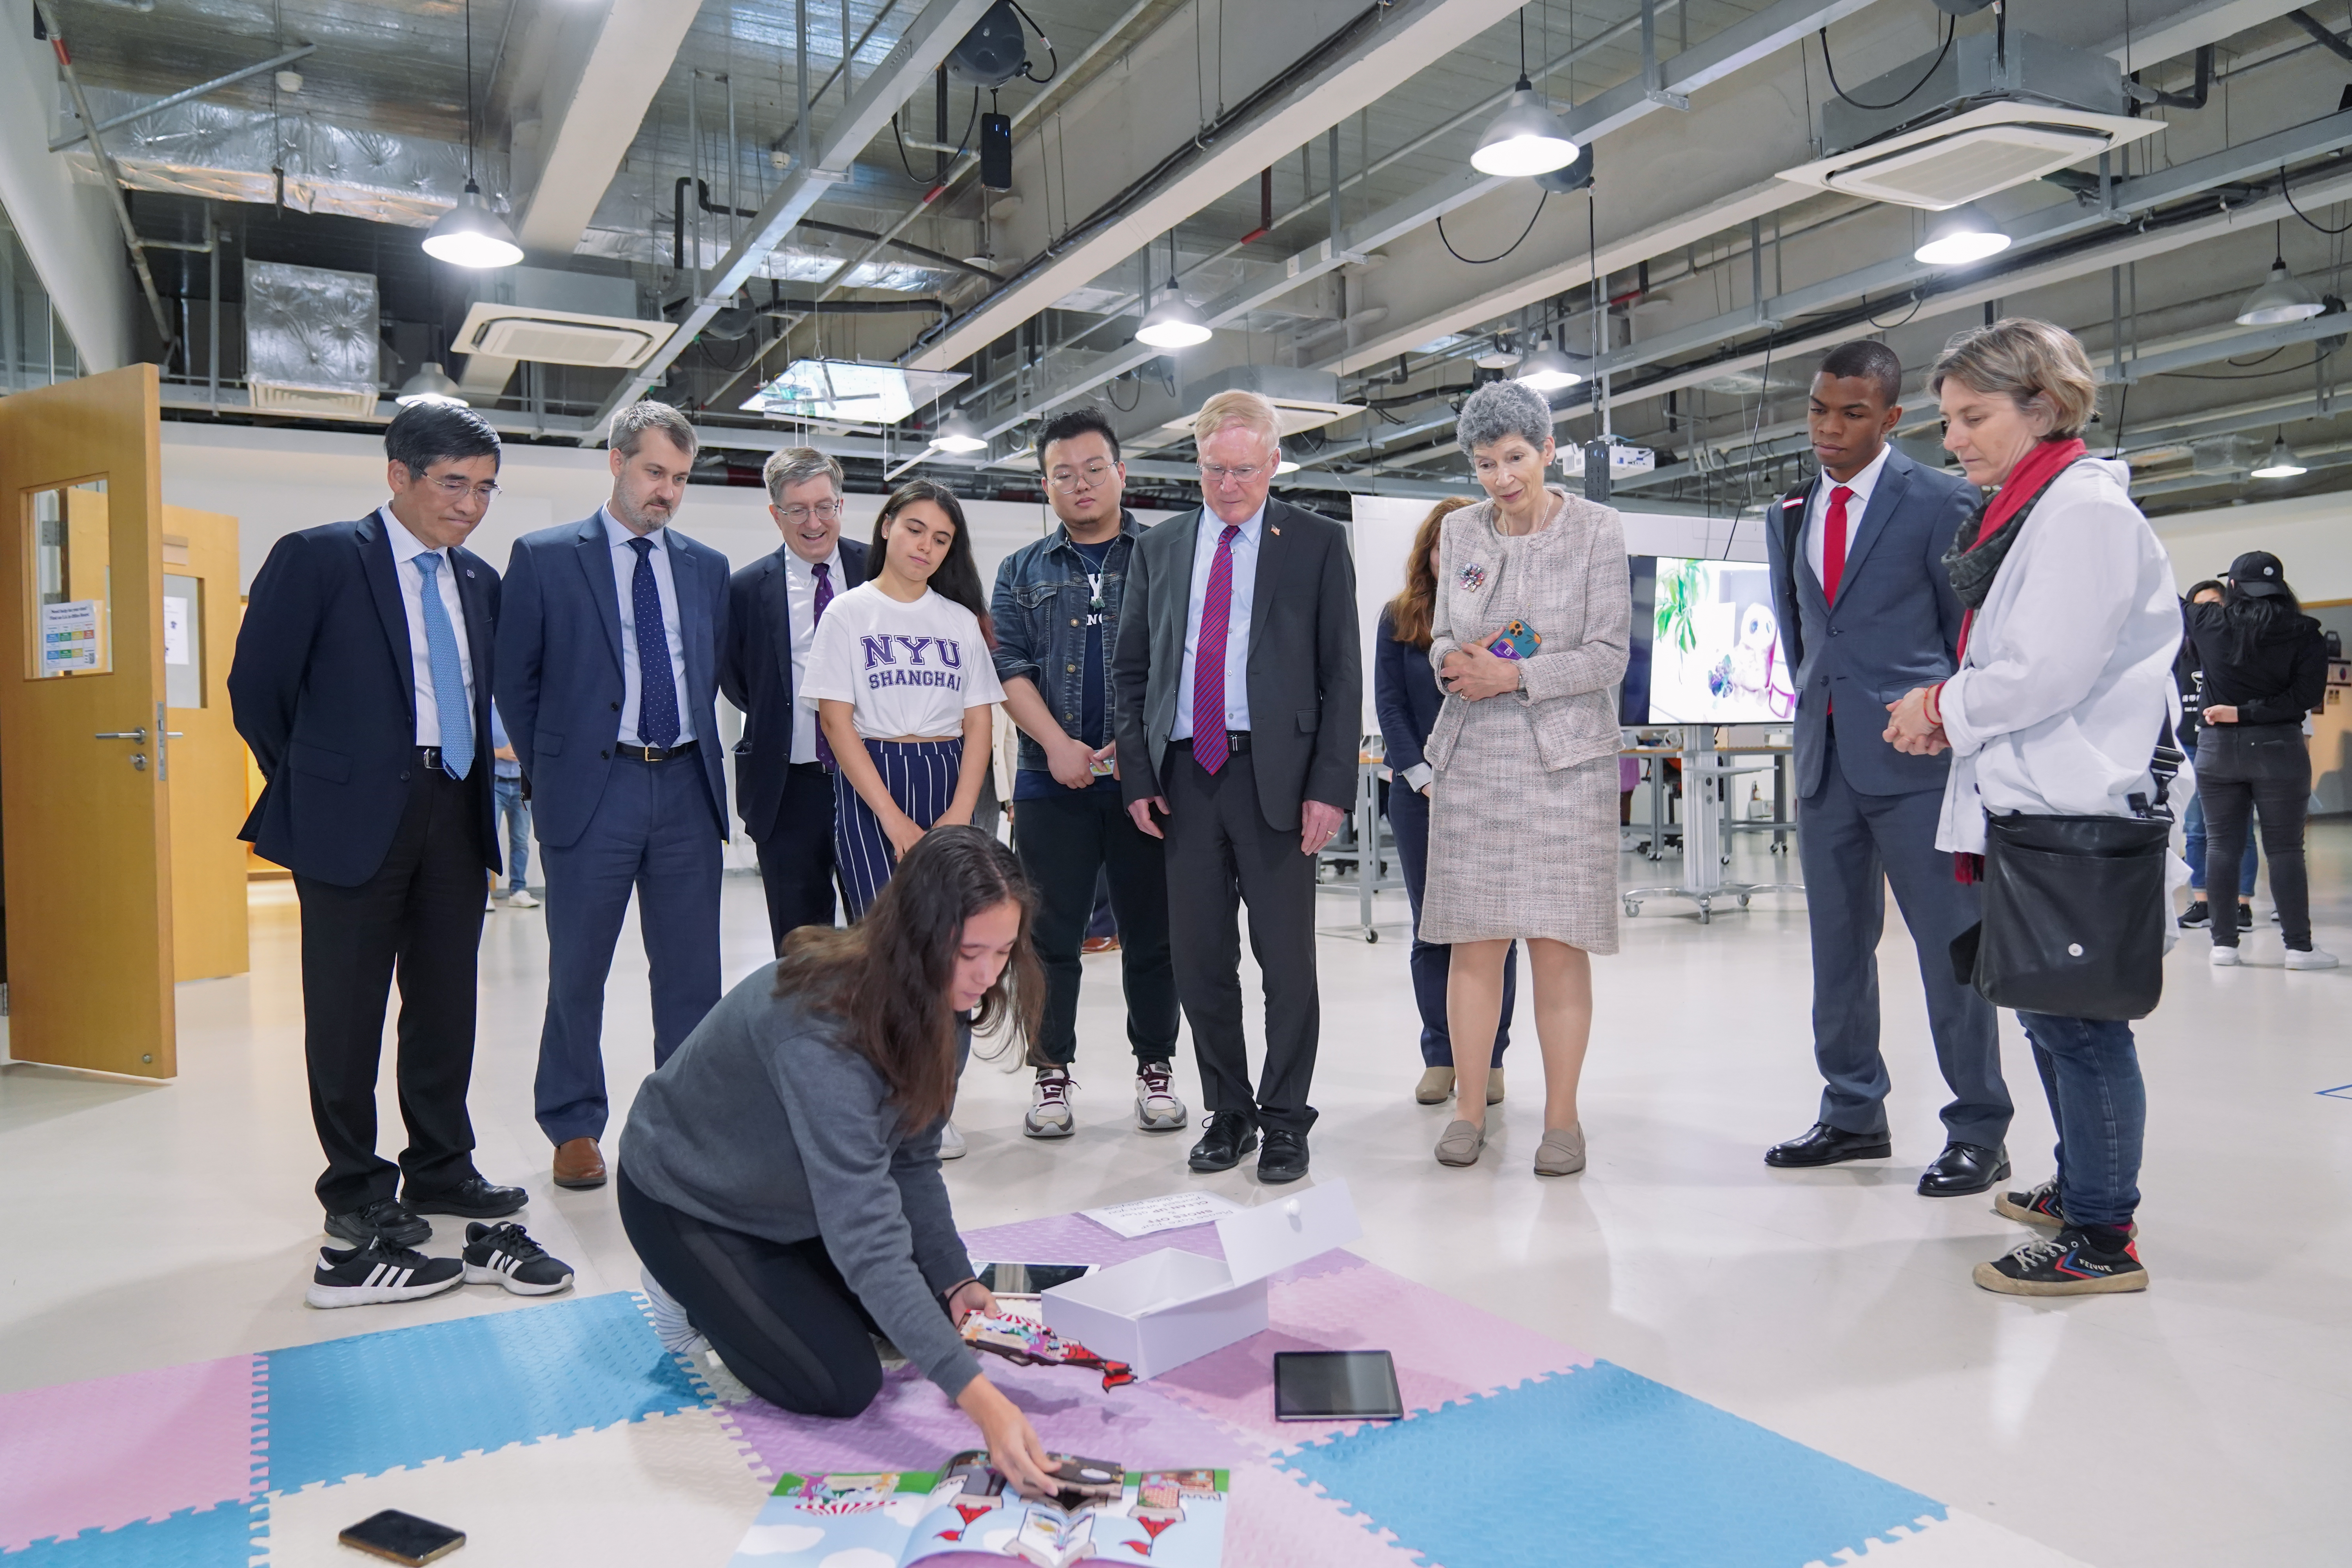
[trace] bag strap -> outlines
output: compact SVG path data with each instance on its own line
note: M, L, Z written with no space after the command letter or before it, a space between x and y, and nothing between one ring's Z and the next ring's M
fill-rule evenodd
M2135 792L2126 799L2137 816L2146 819L2171 820L2172 815L2168 805L2168 794L2186 756L2178 745L2172 720L2168 712L2150 759L2148 770L2157 785L2153 802L2144 794Z

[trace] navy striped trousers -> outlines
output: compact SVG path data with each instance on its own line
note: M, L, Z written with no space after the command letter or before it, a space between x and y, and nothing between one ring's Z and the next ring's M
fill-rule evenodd
M960 739L899 742L868 739L863 742L893 801L915 822L928 829L950 806L962 769L964 742ZM848 921L853 922L863 916L895 868L895 853L877 816L843 773L835 772L835 861L846 897Z

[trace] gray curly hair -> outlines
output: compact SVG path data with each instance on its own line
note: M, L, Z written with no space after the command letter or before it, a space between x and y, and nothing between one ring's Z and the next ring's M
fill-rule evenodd
M1457 419L1456 440L1465 457L1481 447L1489 447L1511 435L1519 435L1538 449L1553 434L1553 410L1543 395L1516 381L1501 380L1481 386L1464 402Z

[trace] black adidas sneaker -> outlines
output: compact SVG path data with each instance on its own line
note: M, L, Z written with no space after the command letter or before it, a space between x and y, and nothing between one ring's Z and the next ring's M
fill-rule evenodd
M462 1283L466 1274L457 1258L433 1258L377 1237L352 1249L323 1248L305 1299L311 1307L324 1309L412 1300L440 1294Z
M467 1228L467 1244L462 1253L464 1280L472 1284L495 1283L516 1294L532 1296L556 1293L571 1286L574 1278L571 1266L551 1256L517 1223L491 1226L471 1222Z

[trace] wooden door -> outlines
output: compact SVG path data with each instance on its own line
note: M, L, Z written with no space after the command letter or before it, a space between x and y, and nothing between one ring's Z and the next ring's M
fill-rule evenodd
M175 1075L170 791L162 616L162 527L158 384L153 365L138 366L0 397L0 858L5 858L10 1055L16 1059L157 1078Z
M247 751L233 724L226 680L240 616L238 527L233 516L168 505L163 507L161 589L165 698L172 737L168 747L174 978L184 981L242 973L248 968L247 847L236 837L247 813Z

